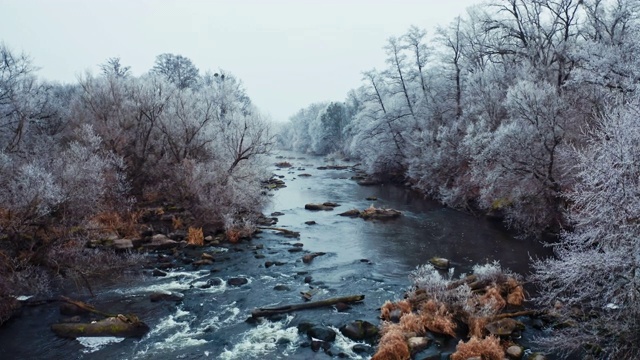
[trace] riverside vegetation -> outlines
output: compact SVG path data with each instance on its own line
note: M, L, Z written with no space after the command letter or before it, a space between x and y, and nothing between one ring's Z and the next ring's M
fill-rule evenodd
M389 68L364 72L364 84L348 94L346 101L314 104L300 111L280 130L279 145L297 151L357 158L371 178L362 185L389 180L400 181L450 206L499 218L528 238L547 233L557 234L554 259L532 259L536 271L531 278L540 288L534 304L553 313L550 335L539 340L551 352L600 358L638 358L639 306L639 213L640 103L637 90L640 77L640 6L636 0L497 0L472 8L429 38L425 30L413 26L400 37L391 37L384 48ZM66 278L89 289L92 281L121 274L142 261L125 240L137 235L150 244L167 241L138 221L153 207L160 209L153 215L163 217L162 211L184 208L184 217L171 218L172 226L195 246L218 235L235 242L252 233L266 198L261 180L270 179L264 158L275 143L268 123L254 106L237 78L225 71L201 73L187 57L171 54L158 55L154 69L136 78L118 58L107 59L100 75L85 74L76 84L55 84L38 79L30 59L0 45L0 323L6 320L19 304L17 296L51 294ZM382 343L396 344L398 358L407 358L407 334L422 335L429 329L450 334L452 318L469 326L470 340L460 347L461 356L501 357L507 343L489 335L491 322L520 285L508 279L491 283L475 292L468 283L446 283L447 290L419 290L432 285L418 281L405 302L382 308L401 313L382 329ZM95 250L108 242L121 246L126 251ZM279 186L273 178L268 186Z

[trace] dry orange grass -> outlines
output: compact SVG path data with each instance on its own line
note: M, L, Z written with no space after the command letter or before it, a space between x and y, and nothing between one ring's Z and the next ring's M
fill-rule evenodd
M497 313L501 310L506 306L506 302L500 293L499 289L495 287L489 287L486 293L478 298L479 304L483 306L490 305Z
M507 304L514 306L521 306L525 299L524 291L523 287L517 280L513 278L509 278L506 282L504 287L506 288L507 300Z
M377 352L373 355L372 360L406 360L410 359L411 354L403 332L398 324L393 324L388 326L380 340Z
M426 323L426 319L421 315L414 313L409 313L403 315L400 320L399 324L402 329L406 333L415 333L419 335L423 335L427 329Z
M482 338L486 332L485 326L486 326L488 322L488 318L484 317L470 317L468 321L469 332L469 336L472 337Z
M241 232L238 230L234 228L228 228L225 233L227 239L230 243L234 244L239 242L241 236Z
M456 325L453 319L453 314L448 311L447 306L443 303L439 303L434 300L430 300L422 304L421 309L421 317L425 327L430 331L437 333L451 335L449 336L455 337L455 333Z
M500 360L504 359L505 355L504 351L501 346L499 338L492 336L481 339L476 337L473 337L467 342L460 341L456 348L456 352L451 355L451 360L465 360L474 357L480 357L485 360Z
M184 221L179 217L172 217L172 225L174 230L181 229L184 227Z
M203 232L202 228L197 228L189 227L188 232L187 243L190 245L203 246L204 244L204 239Z

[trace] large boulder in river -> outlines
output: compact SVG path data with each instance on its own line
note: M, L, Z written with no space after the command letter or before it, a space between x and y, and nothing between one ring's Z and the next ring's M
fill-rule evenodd
M373 339L378 335L378 327L374 325L369 322L361 320L356 320L345 325L339 328L340 332L345 336L351 339L356 341Z
M382 220L393 219L401 216L403 214L397 210L391 209L375 208L373 205L361 212L361 217L366 220L371 220L375 219L378 220Z
M336 205L332 207L333 203L324 203L322 204L310 203L305 205L305 209L307 210L318 211L322 210L326 211L333 210Z
M352 209L350 210L349 210L339 214L340 216L351 217L358 217L362 214L361 213L358 209Z

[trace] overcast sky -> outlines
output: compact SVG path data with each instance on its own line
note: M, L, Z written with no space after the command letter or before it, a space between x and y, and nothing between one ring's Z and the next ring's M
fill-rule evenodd
M173 53L189 57L201 71L223 69L234 74L242 80L249 95L257 106L275 120L285 120L301 108L318 101L342 101L349 90L360 85L361 71L384 66L383 46L388 37L402 35L411 24L427 29L431 35L437 25L445 25L480 0L327 0L320 1L300 0L214 0L208 1L170 0L0 0L0 40L16 52L24 51L33 59L41 77L62 82L75 82L78 76L87 70L98 73L98 65L110 57L120 57L123 64L130 66L135 76L145 73L152 67L156 56L162 53Z

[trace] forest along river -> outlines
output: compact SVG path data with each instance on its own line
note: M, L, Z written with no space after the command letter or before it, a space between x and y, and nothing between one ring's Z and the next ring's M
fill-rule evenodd
M359 186L350 178L355 174L349 170L319 170L328 164L321 158L284 153L284 157L272 162L287 160L293 164L293 168L274 169L274 173L283 177L287 187L274 191L271 203L264 213L281 212L276 226L300 232L300 239L289 239L268 230L251 240L202 250L215 254L215 264L198 268L188 265L172 269L166 277L147 277L95 291L98 298L80 298L105 311L136 314L152 328L142 339L86 338L71 340L56 338L48 326L62 319L55 304L26 309L21 316L0 329L0 359L229 359L324 359L329 357L324 351L312 352L306 335L298 332L297 325L306 322L332 327L338 334L330 350L335 355L355 359L369 359L373 350L364 345L353 348L356 343L342 336L337 328L353 320L365 320L378 325L379 307L387 300L398 300L409 286L408 273L434 256L446 257L453 262L455 277L470 272L472 265L498 260L503 267L519 273L527 273L530 256L549 256L549 249L537 243L518 240L497 224L446 208L404 188L393 186ZM303 310L269 320L247 321L253 308L304 302L299 293L314 290L313 300L352 295L365 294L365 301L344 312L331 308ZM403 211L403 217L385 222L340 217L336 214L351 209L365 209L373 203L377 207L391 208ZM182 302L150 302L149 295L160 290L185 294ZM321 203L327 200L341 205L332 211L309 211L304 209L305 203ZM325 252L310 263L303 263L302 256L310 252ZM235 277L245 277L249 282L240 286L228 285L227 280ZM443 343L443 351L455 349L456 340ZM302 252L289 252L301 245ZM366 197L376 197L377 201L368 201ZM306 221L315 221L316 225L306 225ZM303 172L312 176L300 177Z

